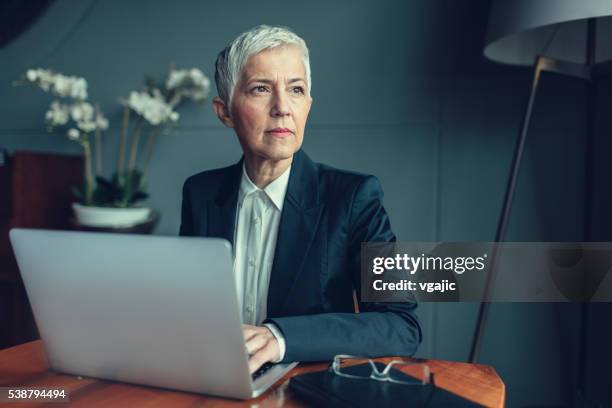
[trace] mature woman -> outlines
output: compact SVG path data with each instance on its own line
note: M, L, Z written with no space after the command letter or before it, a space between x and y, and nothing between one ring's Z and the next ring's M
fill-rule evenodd
M232 242L234 250L234 268L244 324L243 331L250 356L250 368L252 372L266 362L328 360L341 353L373 357L387 355L413 355L421 340L421 331L414 311L416 303L359 303L360 314L354 312L353 289L360 295L360 244L369 241L396 241L382 202L382 190L377 178L313 163L301 149L306 123L312 102L309 52L304 40L286 28L261 25L243 33L226 47L217 57L215 78L219 96L213 99L214 111L224 125L235 130L243 152L242 160L232 166L203 172L190 177L183 187L181 235L221 237Z

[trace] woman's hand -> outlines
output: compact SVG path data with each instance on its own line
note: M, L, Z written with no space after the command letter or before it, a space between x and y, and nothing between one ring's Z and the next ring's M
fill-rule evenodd
M244 338L249 356L249 371L252 374L264 364L268 362L273 362L278 360L280 356L280 348L278 342L272 332L266 326L255 326L242 324Z

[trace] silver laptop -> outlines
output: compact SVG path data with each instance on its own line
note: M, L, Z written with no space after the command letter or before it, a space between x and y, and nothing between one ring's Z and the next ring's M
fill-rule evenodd
M12 229L10 237L36 321L52 369L66 373L242 399L252 398L261 394L296 364L275 364L255 378L250 375L232 266L231 246L225 239L173 237L25 229Z

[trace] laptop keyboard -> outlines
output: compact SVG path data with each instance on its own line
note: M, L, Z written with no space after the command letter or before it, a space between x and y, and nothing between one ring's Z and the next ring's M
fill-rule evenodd
M271 368L275 366L275 364L273 363L268 362L261 366L257 371L252 374L252 380L254 381L265 373Z

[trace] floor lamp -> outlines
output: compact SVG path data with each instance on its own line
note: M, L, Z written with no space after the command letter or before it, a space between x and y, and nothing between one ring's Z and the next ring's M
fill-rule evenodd
M593 152L595 97L595 85L600 77L612 75L612 8L612 0L492 0L486 43L483 54L492 61L506 64L531 67L533 74L528 101L515 147L501 212L498 221L495 238L495 243L504 241L522 158L528 134L530 121L541 75L546 71L584 80L588 87L587 108L586 150L587 158L585 210L584 242L591 239L590 222L592 169L590 165ZM495 280L495 259L490 259L493 267L487 279L483 301L480 305L469 357L470 363L478 361L490 306L489 299ZM586 330L588 319L588 303L581 303L580 361L584 362L586 355ZM580 368L580 391L584 393L585 363Z

